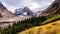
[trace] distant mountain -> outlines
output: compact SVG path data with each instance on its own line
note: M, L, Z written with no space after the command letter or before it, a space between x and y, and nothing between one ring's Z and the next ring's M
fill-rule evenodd
M34 17L38 15L30 10L28 7L20 8L15 10L15 15L19 16L19 15L31 16L31 17ZM25 13L25 14L22 13ZM25 14L26 14L26 15Z
M55 0L47 9L40 14L40 16L44 15L45 16L50 15L54 16L55 15L60 14L60 0Z
M0 17L3 18L10 18L14 17L14 14L7 10L7 9L0 1Z

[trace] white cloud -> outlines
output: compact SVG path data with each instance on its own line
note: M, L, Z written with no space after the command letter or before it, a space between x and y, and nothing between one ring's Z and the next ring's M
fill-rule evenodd
M31 4L28 6L31 10L35 12L36 10L37 12L37 9L41 7L40 5L35 2L31 2L33 3L29 3Z
M5 5L7 4L3 1L5 0L0 0L1 3L2 1L2 3L7 9L13 13L14 13L14 10L17 9L13 6Z
M4 5L9 9L7 10L12 10L10 11L14 12L16 8L20 8L22 6L26 6L33 10L35 10L33 9L37 10L37 8L41 8L39 10L47 8L54 0L0 0L1 1L2 1Z
M13 14L15 11L16 7L10 6L9 5L8 10L11 11Z
M2 1L4 0L0 0L0 2Z

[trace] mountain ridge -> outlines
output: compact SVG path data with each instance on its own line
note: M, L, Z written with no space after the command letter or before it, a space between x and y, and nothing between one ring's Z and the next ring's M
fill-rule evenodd
M44 15L46 16L53 13L53 12L57 13L60 13L59 10L60 12L60 0L55 0L48 8L41 13L41 15L45 16ZM58 11L59 12L57 12L57 11Z
M5 18L10 18L14 16L13 13L9 12L6 7L1 3L3 2L0 2L0 14L3 18L7 17Z
M15 11L15 15L19 15L17 16L21 15L26 12L27 14L25 15L29 16L34 17L38 15L36 14L29 9L28 7L24 7L23 9L19 8L21 9L16 9Z
M2 9L6 9L7 11L7 9L2 3L1 1L0 3L0 8Z

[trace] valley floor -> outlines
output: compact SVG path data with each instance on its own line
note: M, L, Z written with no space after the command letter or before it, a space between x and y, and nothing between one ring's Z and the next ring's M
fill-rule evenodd
M27 30L24 31L17 34L60 34L60 20L57 21L44 25L32 28L31 28L28 30Z

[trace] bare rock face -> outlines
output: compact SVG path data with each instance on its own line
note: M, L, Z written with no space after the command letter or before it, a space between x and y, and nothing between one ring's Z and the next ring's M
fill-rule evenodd
M0 12L0 17L3 17L1 13Z
M55 2L60 3L60 0L55 0Z
M0 13L3 18L10 18L14 17L13 13L9 12L9 11L4 9L0 9Z
M2 3L0 1L0 8L2 9L6 9L8 8L4 7Z
M56 13L56 14L60 13L60 0L55 0L46 10L41 13L41 15L48 15L52 13Z
M8 11L6 7L0 2L0 17L3 18L10 18L14 17L14 14Z

